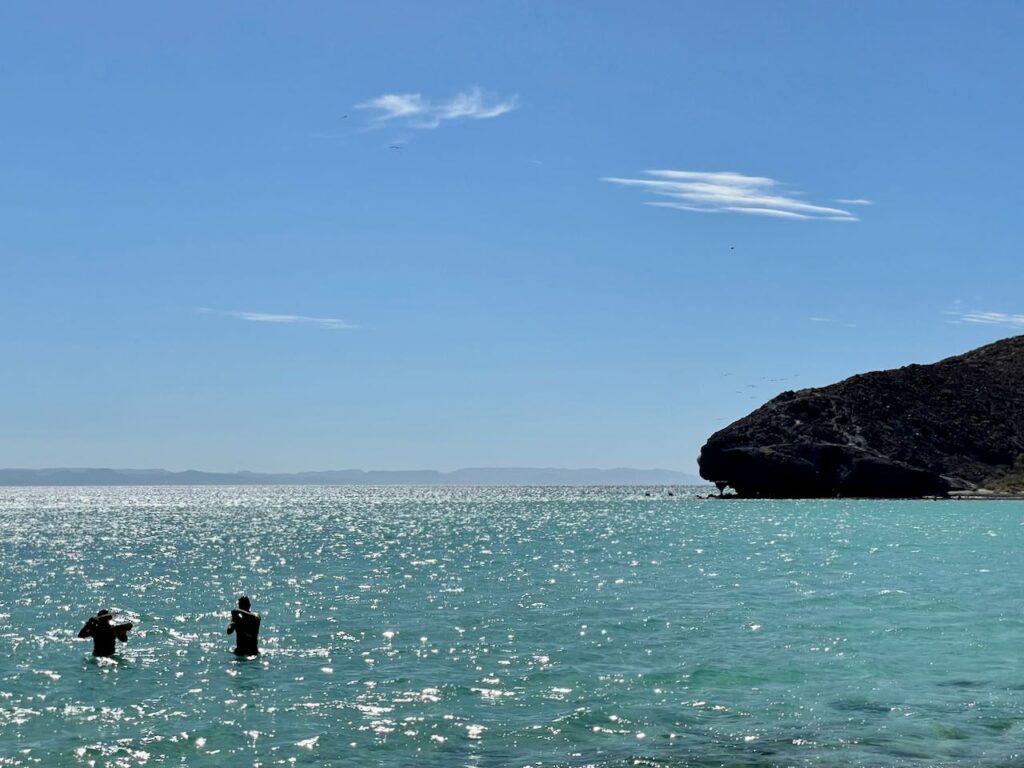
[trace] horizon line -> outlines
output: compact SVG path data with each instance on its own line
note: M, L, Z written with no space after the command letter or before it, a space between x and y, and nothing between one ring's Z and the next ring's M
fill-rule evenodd
M352 469L270 473L244 470L235 472L207 472L195 469L174 471L158 468L143 469L80 467L52 467L36 469L0 468L0 487L58 487L173 486L382 486L466 487L505 486L534 487L557 486L577 487L614 486L694 486L708 484L695 474L674 470L619 467L610 469L541 467L469 467L446 471L431 469L407 470L372 470Z
M385 473L408 472L431 472L441 474L469 471L529 471L604 472L624 471L639 472L668 472L682 474L693 474L684 470L661 467L640 467L621 465L609 467L585 466L523 465L482 465L457 467L449 470L426 467L418 467L395 469L366 469L358 467L349 467L307 470L251 470L247 469L227 470L198 469L191 467L184 469L171 469L157 467L97 466L99 465L61 466L52 465L38 467L16 466L0 467L0 472L104 471L111 472L159 472L177 474L190 472L208 474L245 474L284 475L319 474L343 472L376 472Z

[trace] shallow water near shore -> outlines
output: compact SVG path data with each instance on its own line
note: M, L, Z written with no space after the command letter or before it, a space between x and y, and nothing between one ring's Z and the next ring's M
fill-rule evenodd
M0 766L56 765L709 766L999 766L1024 764L1024 568L1024 501L701 501L695 491L626 489L242 488L161 488L0 489ZM95 660L76 634L86 617L104 606L137 625L115 659ZM234 599L244 591L263 617L261 658L236 659L225 629Z

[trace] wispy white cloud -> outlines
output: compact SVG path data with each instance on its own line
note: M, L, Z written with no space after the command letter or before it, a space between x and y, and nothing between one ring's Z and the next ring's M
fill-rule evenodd
M436 128L446 121L473 119L477 120L494 118L516 109L518 105L518 96L502 97L490 96L477 86L457 93L449 99L435 102L425 99L420 93L384 94L356 105L358 109L368 110L374 113L373 118L378 122L399 121L411 127L426 129Z
M862 198L854 198L850 199L846 198L842 198L834 200L840 204L853 205L874 205L874 202L870 200Z
M430 107L417 92L413 94L385 94L357 105L359 109L378 110L377 119L386 120L423 114Z
M858 326L854 323L841 321L831 317L817 316L812 316L808 318L808 320L815 323L836 324L840 324L844 327L851 328L855 328Z
M360 327L338 318L316 317L301 315L238 311L223 311L200 307L197 311L204 314L214 314L250 322L286 324L306 324L332 330L350 330Z
M965 311L954 309L946 313L956 319L949 322L993 325L1016 328L1024 328L1024 314L1017 314L977 310Z
M648 178L604 177L604 181L626 186L638 187L660 196L670 198L672 202L648 200L647 205L707 213L735 213L798 220L822 219L838 221L859 221L858 217L845 209L808 202L798 198L799 193L782 191L780 182L768 177L750 176L734 172L704 172L677 170L649 170L644 172Z

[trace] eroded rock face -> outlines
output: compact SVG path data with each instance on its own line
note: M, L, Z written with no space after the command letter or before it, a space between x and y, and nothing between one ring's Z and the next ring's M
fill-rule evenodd
M725 481L743 497L914 497L943 494L949 490L973 488L1024 463L1024 336L1016 336L931 365L911 365L900 369L860 374L828 387L783 393L749 415L712 435L700 452L700 476L712 481Z

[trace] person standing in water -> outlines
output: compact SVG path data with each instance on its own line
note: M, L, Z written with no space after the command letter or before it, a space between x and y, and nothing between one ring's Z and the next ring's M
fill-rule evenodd
M233 653L242 656L254 656L260 654L257 643L261 620L260 615L251 611L251 602L247 596L241 596L238 600L238 608L231 611L231 621L227 628L227 634L236 634L236 646Z
M116 641L127 642L127 634L133 627L133 623L111 624L113 617L109 610L101 609L94 617L90 617L77 636L82 639L91 637L93 641L93 655L99 657L111 657L115 652Z

